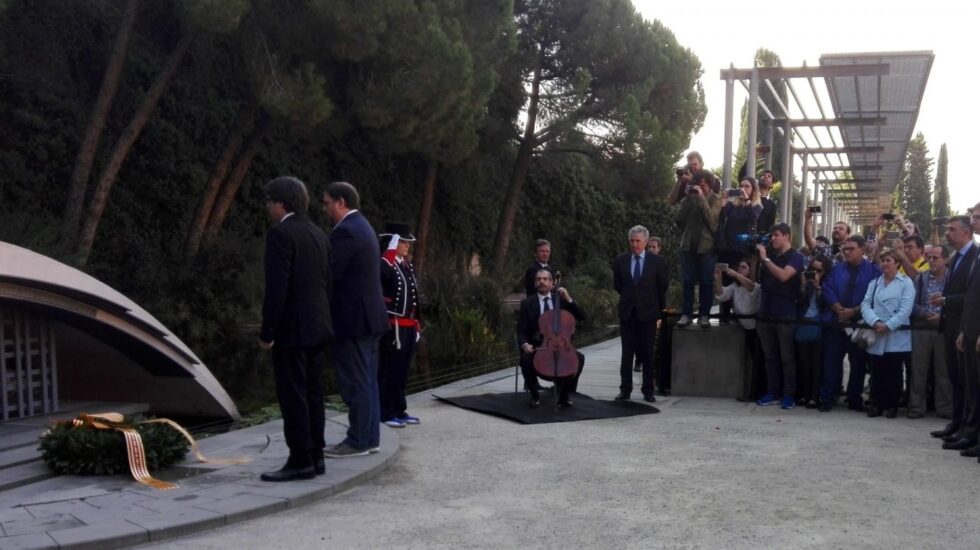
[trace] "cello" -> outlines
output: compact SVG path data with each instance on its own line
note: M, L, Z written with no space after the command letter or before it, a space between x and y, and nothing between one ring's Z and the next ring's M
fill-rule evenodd
M561 297L556 285L556 289L551 292L551 300L554 305L551 310L543 312L538 321L538 328L543 338L541 347L535 349L533 363L536 373L545 378L551 378L557 385L561 379L575 376L578 372L579 362L577 351L571 342L571 338L575 331L576 320L573 314L561 308ZM558 408L558 398L554 407Z

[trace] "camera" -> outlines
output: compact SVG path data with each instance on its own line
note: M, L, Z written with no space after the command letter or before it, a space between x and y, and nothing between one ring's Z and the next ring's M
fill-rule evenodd
M744 233L742 234L737 234L735 238L735 243L737 247L748 252L755 252L756 246L760 244L764 246L768 246L770 241L770 234L758 234Z
M814 213L821 213L822 209L821 205L811 205L807 207L807 211Z
M949 217L937 217L939 218L934 218L932 221L935 226L944 226L949 223L950 219Z
M810 269L808 269L803 272L805 280L810 281L814 281L816 278L816 272Z
M741 197L743 193L742 194L742 189L738 188L727 189L726 195L727 197L732 198Z
M698 186L694 184L688 184L685 188L685 192L689 195L695 194L697 189L698 189Z
M883 213L881 216L883 220L894 220L896 216L892 213Z

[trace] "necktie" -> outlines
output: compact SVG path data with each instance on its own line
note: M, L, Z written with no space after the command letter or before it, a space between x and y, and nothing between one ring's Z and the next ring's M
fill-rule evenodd
M547 296L543 298L543 311L547 312L551 310L552 308L550 302L550 298L551 297Z
M633 278L634 282L638 282L641 276L641 271L640 256L638 255L634 257L635 259L635 263L633 271Z

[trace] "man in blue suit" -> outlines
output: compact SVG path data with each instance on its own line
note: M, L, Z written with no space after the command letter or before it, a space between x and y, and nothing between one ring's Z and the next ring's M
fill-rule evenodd
M377 380L378 366L379 338L389 329L380 280L380 251L375 232L364 216L358 211L359 197L355 188L347 182L333 182L327 186L323 196L323 209L334 225L329 237L331 249L330 263L333 285L331 313L335 323L334 329L335 339L330 347L341 396L349 409L349 427L346 438L340 443L326 447L324 455L330 458L341 458L364 455L379 451L380 425L380 406Z
M277 395L282 414L285 440L289 450L289 458L285 466L279 470L262 474L261 480L276 482L313 478L317 474L324 474L324 433L325 419L322 381L325 359L325 350L332 333L329 299L330 283L328 243L325 233L306 217L309 199L305 185L294 177L278 177L265 185L266 208L275 225L268 231L264 261L266 285L264 296L259 344L264 349L272 351Z

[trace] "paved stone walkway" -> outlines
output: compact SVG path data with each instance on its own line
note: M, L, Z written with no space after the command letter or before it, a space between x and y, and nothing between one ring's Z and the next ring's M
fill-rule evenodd
M398 437L392 430L382 428L381 452L369 456L327 461L327 473L312 480L282 483L261 482L260 473L278 468L285 462L287 451L283 438L281 420L200 440L202 451L208 458L247 456L253 458L248 464L224 466L200 463L192 456L182 464L159 474L160 478L179 483L178 489L160 491L137 483L127 476L60 476L0 492L0 549L92 548L97 549L114 548L161 540L235 523L307 504L348 489L376 476L394 461L399 451ZM342 441L346 429L345 414L328 420L326 434L328 444Z

